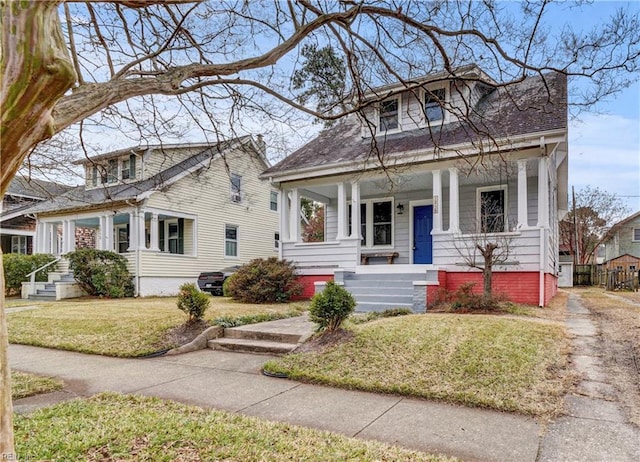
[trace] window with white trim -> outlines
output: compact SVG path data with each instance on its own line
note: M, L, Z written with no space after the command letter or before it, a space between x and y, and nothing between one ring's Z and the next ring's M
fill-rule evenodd
M28 240L26 236L13 235L15 236L11 236L11 253L23 254L27 254L27 250Z
M230 179L230 190L231 198L232 202L241 202L242 182L242 176L235 174L231 174Z
M234 225L225 225L225 257L238 257L238 227Z
M273 211L278 211L278 192L272 191L270 193L270 210Z
M136 156L132 154L129 157L122 160L122 164L121 177L123 180L130 179L135 179L136 175Z
M280 246L280 234L279 232L275 232L274 235L274 249L278 250Z
M442 121L444 118L444 104L446 96L446 92L444 88L438 88L440 89L425 90L424 112L427 122L431 122Z
M379 106L379 131L383 132L395 130L399 128L399 97L381 102Z
M107 174L107 183L116 183L118 180L118 160L116 159L110 159L109 161L108 159Z
M634 228L633 231L633 241L640 241L640 228Z
M507 231L506 208L506 186L496 187L478 188L477 193L477 209L478 231L482 233L498 233Z
M394 245L393 236L394 223L393 204L393 200L389 199L371 199L360 202L360 209L361 233L362 235L361 246L368 248L383 247L391 247ZM349 234L351 234L351 203L349 206Z

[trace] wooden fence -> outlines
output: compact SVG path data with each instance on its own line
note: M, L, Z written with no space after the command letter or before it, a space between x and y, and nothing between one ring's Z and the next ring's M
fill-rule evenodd
M640 284L640 271L628 271L616 269L612 270L601 269L597 274L597 285L603 286L608 290L627 290L638 291Z

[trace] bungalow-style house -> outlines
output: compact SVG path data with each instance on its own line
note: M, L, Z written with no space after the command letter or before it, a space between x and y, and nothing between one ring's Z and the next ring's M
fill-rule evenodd
M3 198L0 213L0 247L3 254L13 253L28 254L33 254L33 238L35 234L35 218L26 211L35 204L48 200L69 190L72 187L52 182L17 175L11 182L8 189Z
M280 256L296 263L308 295L332 277L355 295L359 310L379 310L404 306L423 311L440 288L454 291L467 282L477 283L475 290L482 291L482 273L468 263L482 264L475 245L495 241L504 255L493 268L493 290L507 295L513 301L544 306L556 294L558 278L558 221L567 209L567 98L566 77L554 73L530 77L501 87L475 65L458 68L454 74L438 73L404 85L380 87L368 95L372 101L363 114L351 116L320 133L319 136L262 174L281 189ZM298 215L302 197L324 204L326 216L324 242L302 242Z
M82 247L114 251L126 257L135 282L136 296L177 295L179 286L186 282L196 282L200 272L219 270L225 267L242 264L255 258L276 256L278 243L278 192L268 182L257 178L268 165L263 138L245 137L217 143L141 146L111 152L80 161L86 172L86 184L30 210L37 218L35 246L37 252L62 255Z
M640 270L640 211L624 219L613 225L606 235L603 241L605 252L605 260L604 264L605 268L609 270L636 271Z

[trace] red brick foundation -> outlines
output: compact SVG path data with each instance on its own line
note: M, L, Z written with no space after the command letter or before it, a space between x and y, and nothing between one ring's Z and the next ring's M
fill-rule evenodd
M298 281L303 285L303 290L301 294L293 298L295 300L301 300L310 299L315 293L315 282L326 282L333 279L333 275L302 275L298 277Z

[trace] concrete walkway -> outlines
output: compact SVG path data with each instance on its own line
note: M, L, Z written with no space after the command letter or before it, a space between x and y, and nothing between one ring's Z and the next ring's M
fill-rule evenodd
M599 340L597 327L592 318L592 314L580 301L579 296L571 293L568 304L567 330L573 338L573 349L570 360L581 377L575 394L566 397L567 415L558 419L549 426L542 442L538 461L640 461L640 431L629 423L621 409L614 383L615 377L611 377L606 374L598 349Z
M597 328L576 295L570 296L567 327L574 340L573 363L584 378L576 394L567 397L568 414L551 423L547 431L533 419L517 415L398 397L303 384L284 379L265 377L259 371L269 356L204 350L182 355L149 359L120 359L17 345L10 345L10 366L17 370L61 378L65 381L65 391L15 401L15 412L28 412L36 407L75 397L82 397L105 391L132 393L169 399L204 407L222 409L272 420L332 431L359 438L377 440L418 450L455 456L468 461L540 462L545 461L640 461L640 434L636 428L627 423L616 400L615 390L601 366L597 352Z

